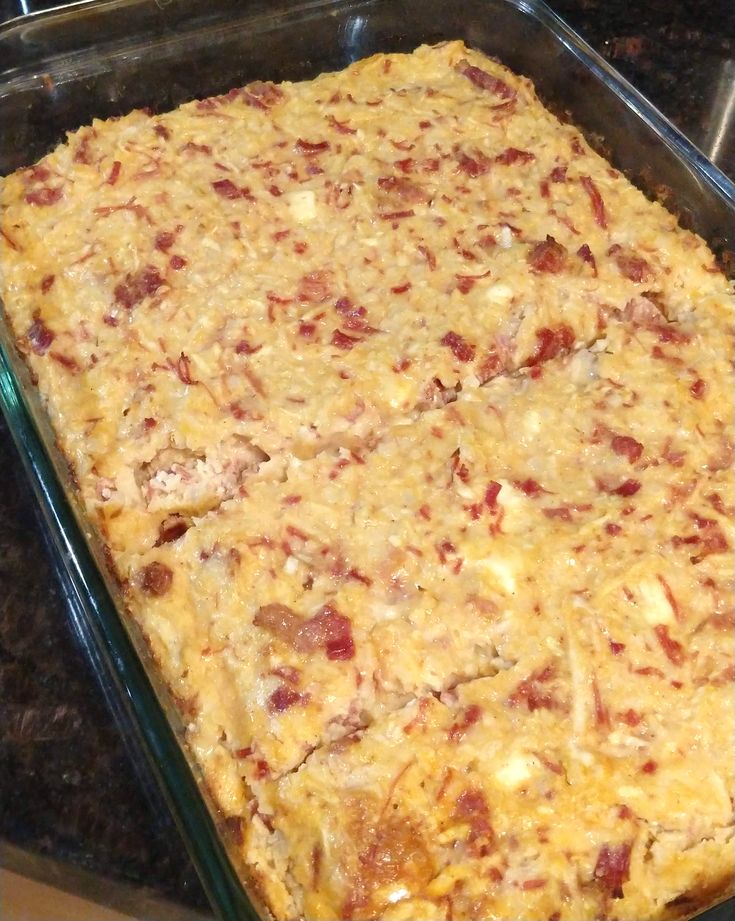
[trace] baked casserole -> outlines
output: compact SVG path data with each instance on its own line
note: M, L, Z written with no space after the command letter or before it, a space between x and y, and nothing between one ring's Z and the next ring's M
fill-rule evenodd
M735 864L735 739L733 577L733 291L704 242L640 192L538 101L530 82L457 41L402 54L381 54L301 84L258 82L160 114L141 111L80 129L48 156L1 183L0 292L20 350L32 370L86 509L186 725L187 740L267 909L278 919L633 921L686 918L731 892Z

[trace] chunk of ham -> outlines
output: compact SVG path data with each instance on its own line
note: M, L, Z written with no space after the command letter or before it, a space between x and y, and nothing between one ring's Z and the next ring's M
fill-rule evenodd
M306 619L284 604L272 603L259 608L255 615L253 623L295 650L306 653L322 649L329 660L348 660L354 658L355 652L351 621L333 606L328 604L324 606L310 618Z

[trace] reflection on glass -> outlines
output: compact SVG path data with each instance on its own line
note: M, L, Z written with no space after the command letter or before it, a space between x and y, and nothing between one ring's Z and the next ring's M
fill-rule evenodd
M735 60L726 60L722 62L711 106L710 121L707 129L703 136L701 144L703 152L715 163L724 167L728 156L732 153L735 112Z
M344 26L344 48L347 53L349 62L353 62L365 56L363 40L363 34L366 24L366 18L360 15L356 15L348 18Z

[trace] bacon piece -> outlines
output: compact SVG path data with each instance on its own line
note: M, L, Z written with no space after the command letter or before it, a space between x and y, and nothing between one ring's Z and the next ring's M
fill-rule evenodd
M651 298L644 295L640 297L632 297L628 302L623 309L623 319L627 320L637 326L642 326L647 329L657 332L661 324L661 314Z
M73 160L77 163L81 163L85 165L90 165L92 161L92 155L90 149L89 150L93 135L91 132L87 132L82 138L74 154Z
M415 216L413 209L407 209L396 211L379 213L379 219L393 221Z
M268 709L272 712L283 712L288 709L297 704L302 704L306 703L308 699L308 695L301 694L286 685L280 685L270 696L268 700Z
M469 342L460 335L452 331L448 331L439 342L449 348L458 360L465 363L473 360L475 353L475 346Z
M105 183L114 186L117 182L120 174L121 168L121 162L117 160L113 162L113 163Z
M283 99L284 95L283 91L277 86L271 82L255 81L241 88L240 94L246 103L252 107L264 110L271 108Z
M648 262L643 258L617 244L609 248L608 255L612 256L618 268L622 275L632 281L637 283L654 281L655 275Z
M55 338L55 334L48 328L43 320L38 313L35 313L32 324L26 332L26 336L32 349L36 354L41 356L45 354Z
M206 144L200 144L190 141L181 148L182 152L198 153L207 156L212 156L212 149L210 145Z
M655 326L650 327L652 331L657 333L660 341L678 345L688 342L691 338L688 334L676 329L673 323L665 321Z
M706 499L719 514L725 516L729 514L723 500L719 493L714 492L707 495Z
M256 353L262 349L262 345L254 346L244 339L237 342L235 349L235 354L242 354L251 355Z
M406 282L400 285L391 287L391 293L396 294L403 294L410 290L412 286L411 282Z
M604 203L599 191L593 180L587 176L581 176L580 181L590 200L592 210L596 223L604 230L607 226L607 220Z
M191 524L189 521L179 514L173 514L166 517L159 525L159 536L154 546L161 546L162 544L174 542L188 530Z
M139 573L140 587L147 594L159 597L167 593L171 586L173 579L173 572L167 565L158 561L154 561L146 565Z
M297 296L299 301L315 304L322 303L332 296L331 277L331 273L326 270L316 270L303 275L299 282L297 290Z
M292 647L296 644L300 629L304 622L303 618L285 604L277 603L270 603L259 608L253 619L253 624Z
M48 293L55 281L55 275L50 274L43 277L40 284L40 289L43 294Z
M595 258L591 251L590 247L586 244L583 244L577 251L577 256L591 266L594 276L597 277L597 266Z
M513 485L528 496L535 497L542 493L548 492L534 479L528 478L522 481L517 480L513 481Z
M21 252L21 248L19 245L5 230L0 227L0 236L7 244L10 248L17 252Z
M339 122L333 115L329 114L325 117L329 125L340 133L350 135L356 134L356 129L350 127L347 122Z
M229 200L246 199L253 201L254 199L248 187L238 187L228 178L213 181L211 185L214 190L219 196Z
M427 263L431 271L435 270L437 266L437 262L436 257L432 250L420 243L417 248Z
M558 183L565 182L567 179L567 166L561 165L553 168L549 176L551 182Z
M350 619L340 613L331 605L327 604L311 618L303 623L298 633L297 646L300 650L306 652L321 648L325 650L328 660L351 660L355 654L355 647L352 635L352 624Z
M72 357L62 353L54 352L50 352L49 357L55 361L71 373L75 374L79 372L80 368L76 360Z
M484 794L480 789L470 788L461 793L457 798L454 813L457 816L462 818L480 814L487 814L489 811L486 799Z
M453 453L451 463L451 479L457 478L463 483L468 483L470 478L469 468L462 462L459 449Z
M359 338L350 337L339 329L334 329L331 338L331 344L341 349L346 351L350 350L362 340Z
M558 274L565 268L567 249L550 235L547 235L546 240L535 244L527 254L527 260L535 272Z
M102 206L94 208L94 214L106 217L124 211L128 211L133 214L139 219L146 221L149 225L153 225L153 220L148 210L142 205L135 202L135 197L131 197L127 202L118 205Z
M543 686L555 677L555 669L552 663L543 668L537 669L519 683L507 700L508 704L513 708L524 704L530 712L540 709L554 709L560 705L551 691Z
M596 478L596 484L599 491L612 495L617 495L623 497L629 497L637 493L641 487L640 481L633 479L628 479L616 485L609 482L603 478Z
M48 167L42 164L38 164L29 169L28 175L28 180L36 182L42 182L50 178L52 174Z
M186 385L191 385L199 383L191 377L191 359L182 351L176 363L176 368L177 374L182 383Z
M312 156L317 155L330 149L330 144L328 141L312 142L307 141L301 138L298 138L294 146L295 152L308 156Z
M155 134L164 140L170 140L170 130L161 123L154 125L153 130Z
M58 187L54 188L50 187L41 187L30 191L25 194L25 201L30 204L40 206L50 206L59 201L62 196L62 188Z
M643 451L643 445L631 436L616 435L612 437L611 446L614 453L620 456L625 456L631 464L637 463Z
M169 265L172 269L177 271L183 269L187 264L187 260L183 257L177 254L173 254L169 260Z
M575 337L574 332L570 326L565 323L553 328L542 327L535 332L537 341L533 352L529 358L527 364L532 367L555 357L562 352L566 352L574 346Z
M154 248L162 252L166 252L174 245L176 237L174 233L170 231L159 231L156 235L154 243Z
M403 356L391 366L394 373L401 373L411 367L412 361L408 357Z
M117 284L114 290L114 297L116 302L126 309L130 310L146 298L154 294L165 282L157 268L151 265L147 265L135 273L128 273L125 277L124 281Z
M485 383L503 371L510 369L512 356L512 345L506 336L497 336L495 340L494 346L490 347L484 355L477 370L477 375L481 383Z
M459 169L471 178L475 178L488 172L493 162L481 152L477 151L471 156L461 151L456 151L455 156L457 160Z
M351 332L361 333L365 336L369 336L379 331L375 327L370 325L361 314L355 313L346 316L342 322L342 325ZM365 307L358 307L359 310L364 311Z
M690 538L673 538L672 543L676 546L682 544L697 543L697 555L691 558L693 563L698 563L708 555L725 552L730 548L726 537L719 524L715 520L703 518L694 514L690 514L700 532L700 535L694 535Z
M469 728L479 720L482 714L482 708L475 704L472 704L465 709L460 718L452 725L448 731L449 742L456 743L463 738Z
M267 761L263 759L258 759L255 763L255 777L258 779L263 779L270 774L270 768Z
M546 507L541 510L544 516L550 519L558 519L567 522L572 522L572 514L571 509L567 506L560 506L558 507Z
M380 189L387 194L394 195L404 201L412 203L420 203L429 201L431 196L422 186L405 177L399 176L379 177L377 183Z
M301 677L301 672L298 668L286 665L281 665L271 669L271 674L284 679L288 683L294 685L299 685Z
M456 251L465 259L469 261L477 261L477 256L470 250L464 247L456 235L453 239L453 244ZM475 276L467 276L471 278ZM489 274L489 271L484 274Z
M457 282L457 289L463 294L468 293L474 286L477 280L487 277L491 274L490 270L483 273L474 275L456 274L455 278Z
M668 626L664 624L659 624L654 627L654 632L661 647L667 658L676 666L681 666L686 658L686 654L682 645L670 636L668 630Z
M503 485L495 481L490 481L490 482L486 489L484 497L484 503L488 509L492 510L497 507L497 499Z
M354 306L349 298L340 298L335 304L335 308L343 317L342 323L345 328L351 331L360 332L364 334L372 334L378 330L368 324L366 318L366 311L364 307L360 306Z
M266 298L269 303L275 304L284 305L292 303L292 299L290 298L280 296L271 291L266 291Z
M372 585L372 579L362 573L356 568L352 567L347 573L347 578L361 583L369 587ZM362 464L366 463L360 457L356 462Z
M320 880L322 859L323 852L322 848L319 844L315 844L312 849L311 856L311 864L312 868L311 881L311 885L314 890L318 889Z
M512 165L519 162L524 164L535 160L536 158L532 152L523 150L513 147L509 147L494 158L496 163L503 165Z
M654 676L658 678L663 680L665 676L661 670L657 668L650 666L644 666L646 667L637 668L633 669L633 673L645 676Z
M628 842L617 845L603 845L599 852L593 874L595 880L615 899L623 897L622 885L629 879L631 846Z
M444 539L436 545L436 550L440 561L443 565L447 564L448 555L456 553L456 547L449 539Z
M516 91L509 86L504 81L473 65L470 65L468 61L463 60L458 63L456 69L478 88L498 96L502 99L510 100L516 98Z
M579 137L574 137L571 142L571 148L574 154L578 156L582 156L585 154L585 150L583 146Z
M701 378L697 378L692 384L689 389L690 393L694 399L700 400L704 398L707 388L707 383Z
M594 704L595 722L598 727L610 727L610 719L608 710L604 702L596 679L592 679L592 684L593 700Z
M490 822L489 809L484 793L480 789L470 788L461 793L456 800L454 813L455 817L464 820L470 828L467 840L473 852L480 856L485 856L491 852L495 842L495 834Z

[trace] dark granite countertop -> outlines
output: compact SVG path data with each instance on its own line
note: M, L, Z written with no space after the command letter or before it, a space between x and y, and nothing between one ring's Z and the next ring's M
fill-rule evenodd
M4 423L0 417L0 463L5 474L0 480L0 862L28 875L39 876L145 916L158 919L209 915L206 899L177 832L146 771L124 743L87 658L74 635L48 555L30 491ZM735 5L725 0L704 4L682 0L650 0L645 4L630 4L622 0L551 0L550 5L660 108L732 178L735 171ZM29 6L21 0L0 0L0 21Z

